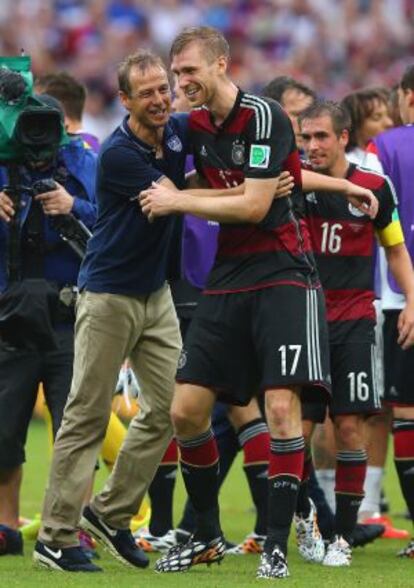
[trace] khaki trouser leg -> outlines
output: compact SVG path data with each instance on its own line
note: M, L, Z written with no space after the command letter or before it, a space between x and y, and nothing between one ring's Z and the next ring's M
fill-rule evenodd
M181 339L176 315L168 287L148 297L145 324L139 341L129 355L132 367L138 379L142 392L139 399L140 411L130 424L128 431L112 472L102 492L92 502L92 509L109 524L116 528L128 528L131 520L141 503L172 436L172 429L169 412L173 393L177 363L181 348Z
M85 493L91 478L108 423L113 395L120 367L123 361L138 340L143 319L143 305L128 297L85 292L81 295L78 307L75 337L75 349L74 370L71 390L65 410L63 420L56 439L52 464L44 502L42 518L43 524L39 536L41 542L58 547L65 547L78 544L76 529L79 520Z

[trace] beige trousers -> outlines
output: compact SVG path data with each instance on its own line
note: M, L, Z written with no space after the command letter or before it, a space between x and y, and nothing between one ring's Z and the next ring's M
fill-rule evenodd
M92 509L114 528L128 528L131 517L136 513L172 436L172 430L169 413L174 387L174 381L181 344L178 323L169 288L166 284L159 290L147 296L138 297L84 292L79 297L75 333L75 353L73 379L61 426L56 438L53 459L43 507L40 540L51 546L64 547L78 545L77 528L86 491L92 475L109 420L113 395L121 365L127 356L141 387L140 411L132 421L114 468L103 490L92 502Z

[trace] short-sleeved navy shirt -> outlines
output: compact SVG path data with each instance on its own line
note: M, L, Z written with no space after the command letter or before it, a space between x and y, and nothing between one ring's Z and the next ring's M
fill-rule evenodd
M98 161L96 192L98 204L98 217L79 276L78 287L89 291L128 295L146 295L159 289L166 280L169 260L169 248L176 218L170 216L158 218L151 222L143 215L137 200L130 200L155 182L167 176L178 188L184 187L185 160L188 149L187 114L174 114L166 126L163 139L163 158L156 158L153 148L136 137L129 128L127 117L102 145Z

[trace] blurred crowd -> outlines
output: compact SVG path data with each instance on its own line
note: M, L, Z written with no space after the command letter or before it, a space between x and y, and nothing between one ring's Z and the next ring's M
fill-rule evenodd
M156 0L16 0L3 0L0 4L0 55L18 55L22 49L32 56L34 73L42 74L64 68L86 84L89 92L84 123L102 139L121 117L116 96L115 66L128 54L143 46L151 47L166 57L171 40L182 27L203 24L220 28L230 41L233 58L231 76L245 89L258 92L271 78L281 74L290 75L316 89L320 95L335 99L358 87L377 85L391 86L400 78L403 70L414 54L414 0Z

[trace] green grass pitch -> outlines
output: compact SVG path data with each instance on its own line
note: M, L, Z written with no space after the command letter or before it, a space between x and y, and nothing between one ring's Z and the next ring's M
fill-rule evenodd
M31 557L33 542L25 542L25 557L13 556L0 557L0 586L10 588L19 586L50 588L70 587L105 588L151 588L155 587L166 588L216 588L257 586L270 581L255 580L257 556L228 556L220 566L199 566L187 573L179 575L175 574L157 575L150 569L145 571L126 568L101 551L101 563L105 573L97 574L70 574L37 569L33 567ZM364 548L355 549L352 566L348 568L331 569L307 564L301 560L297 554L292 535L289 553L291 577L282 581L284 585L291 587L322 588L375 587L385 586L389 588L414 587L414 560L400 560L395 557L396 551L404 546L406 542L391 540L380 540ZM21 504L22 515L29 517L39 512L49 464L45 425L34 420L30 428ZM233 541L240 541L252 528L254 518L240 461L235 464L221 494L222 524L227 537ZM392 462L390 460L385 485L394 514L404 510ZM176 492L176 522L185 496L182 485L179 479ZM410 530L410 524L402 518L395 518L396 525ZM97 478L97 488L102 485L106 472L103 466ZM272 584L281 580L272 580Z

